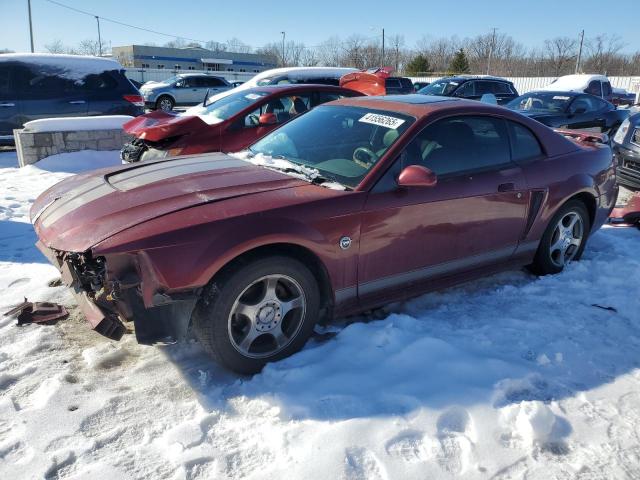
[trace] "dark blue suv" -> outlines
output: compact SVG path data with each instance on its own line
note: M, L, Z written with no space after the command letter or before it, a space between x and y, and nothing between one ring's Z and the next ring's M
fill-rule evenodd
M25 122L41 118L67 117L105 115L129 115L136 116L144 113L144 100L137 89L125 76L121 65L114 60L102 58L67 55L39 54L2 54L0 58L0 144L13 144L13 129L21 128Z

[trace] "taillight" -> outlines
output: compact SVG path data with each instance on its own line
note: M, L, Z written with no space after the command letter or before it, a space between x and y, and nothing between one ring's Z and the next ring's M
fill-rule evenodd
M124 95L123 98L127 101L137 106L143 107L145 106L145 102L143 96L139 95Z

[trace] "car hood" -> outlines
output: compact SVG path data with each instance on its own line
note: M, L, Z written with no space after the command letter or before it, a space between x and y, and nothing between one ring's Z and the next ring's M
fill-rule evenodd
M33 205L31 211L31 220L40 239L47 247L64 251L84 251L115 234L149 220L180 210L212 202L269 191L307 185L305 181L222 154L212 154L182 157L130 166L99 170L71 177L57 184L42 194Z
M176 114L158 110L147 114L136 117L123 125L124 131L129 134L141 139L156 142L169 138L184 135L208 127L207 123L197 116L180 116Z

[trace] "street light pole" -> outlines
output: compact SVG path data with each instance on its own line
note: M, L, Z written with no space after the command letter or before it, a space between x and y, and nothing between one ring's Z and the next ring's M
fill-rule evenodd
M381 67L384 67L385 55L385 30L386 29L382 28L382 50L381 63Z
M285 40L286 34L283 30L281 33L282 35L282 66L284 67L286 66L285 59Z
M33 34L32 23L31 4L31 0L28 0L28 13L29 23L30 39L30 43L31 53L34 53L34 47Z
M102 50L101 39L100 26L99 17L97 16L95 16L95 18L97 22L98 33L99 51L99 56L102 56Z

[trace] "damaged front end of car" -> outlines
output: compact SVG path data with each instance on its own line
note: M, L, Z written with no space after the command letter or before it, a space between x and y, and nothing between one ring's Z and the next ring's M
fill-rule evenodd
M148 345L173 343L185 338L188 334L190 319L199 291L172 295L156 292L148 298L145 305L143 279L145 267L136 254L128 254L104 256L94 256L90 250L85 252L62 252L47 247L39 242L37 246L53 264L59 268L63 283L70 288L87 321L95 331L108 338L119 341L124 334L134 330L138 343Z

